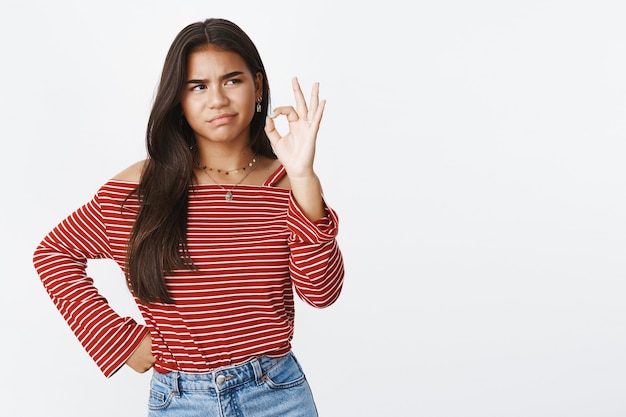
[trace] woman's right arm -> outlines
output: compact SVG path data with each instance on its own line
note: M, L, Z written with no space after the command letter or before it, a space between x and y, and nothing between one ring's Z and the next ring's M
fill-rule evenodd
M129 359L142 343L148 330L130 317L121 317L111 308L104 297L99 293L92 280L86 273L88 259L97 259L112 258L111 252L97 194L91 201L74 212L55 227L38 245L33 256L33 263L50 298L70 327L81 344L107 378L111 376Z

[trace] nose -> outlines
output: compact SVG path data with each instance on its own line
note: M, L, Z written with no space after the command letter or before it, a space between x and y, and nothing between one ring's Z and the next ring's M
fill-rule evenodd
M207 106L211 108L219 108L225 106L228 102L228 98L226 93L220 86L215 88L210 88L207 97Z

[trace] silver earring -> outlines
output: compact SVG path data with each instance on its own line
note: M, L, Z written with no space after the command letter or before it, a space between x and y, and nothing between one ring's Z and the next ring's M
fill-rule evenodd
M256 107L256 112L259 113L262 111L261 101L263 100L259 99L258 99Z

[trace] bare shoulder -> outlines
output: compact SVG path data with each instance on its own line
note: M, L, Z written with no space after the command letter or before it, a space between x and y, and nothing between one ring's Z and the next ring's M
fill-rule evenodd
M277 159L262 158L256 171L259 171L261 179L258 183L264 183L270 176L274 175L281 165L281 162ZM286 174L274 184L274 187L281 188L290 189L291 187L288 176Z
M143 160L135 163L131 165L113 177L113 179L122 181L133 182L139 182L145 166L147 160Z

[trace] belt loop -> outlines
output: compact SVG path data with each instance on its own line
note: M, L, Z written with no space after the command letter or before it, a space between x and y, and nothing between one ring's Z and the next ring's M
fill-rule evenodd
M255 358L250 362L254 371L255 379L256 383L261 385L264 381L264 377L260 362L258 359L259 358Z
M171 387L172 391L175 396L180 397L180 385L179 378L180 380L180 375L178 371L171 371L172 382Z

